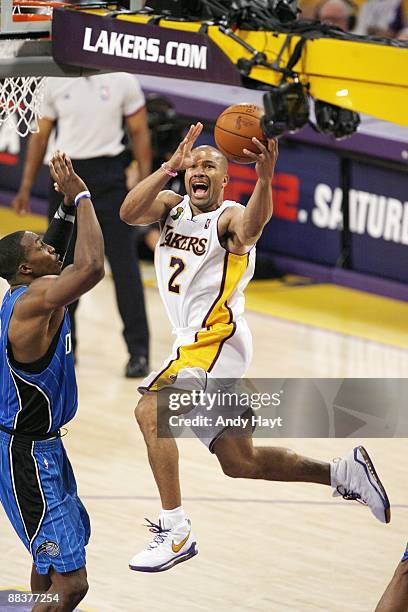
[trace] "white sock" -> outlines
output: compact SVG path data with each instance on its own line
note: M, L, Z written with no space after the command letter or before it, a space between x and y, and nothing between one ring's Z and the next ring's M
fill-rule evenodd
M169 510L162 509L160 518L163 527L172 529L184 521L186 517L185 512L183 506L182 506Z
M345 471L346 467L347 467L345 463L342 459L338 458L330 463L330 472L331 486L336 489L338 485L343 485L345 481Z
M331 485L334 489L338 486L337 481L338 462L331 462L330 465L330 475Z

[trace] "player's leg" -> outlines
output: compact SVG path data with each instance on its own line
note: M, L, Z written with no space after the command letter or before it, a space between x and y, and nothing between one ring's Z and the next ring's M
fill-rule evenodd
M38 602L34 608L35 612L72 611L85 596L88 589L85 548L90 538L90 524L89 517L78 495L74 473L60 438L55 440L36 442L32 459L36 464L43 498L46 504L46 510L30 546L35 566L32 575L32 588L34 592L41 579L45 582L47 577L51 583L46 593L59 596L48 602Z
M244 478L291 482L295 481L302 482L311 482L321 484L330 485L330 464L312 459L298 454L288 448L272 447L255 447L251 437L237 437L226 435L221 437L214 443L214 451L225 474L234 478Z
M179 476L179 458L177 445L173 437L157 437L157 395L153 393L145 393L140 400L135 410L136 419L144 437L147 448L149 461L160 495L162 506L162 511L158 524L149 522L148 528L156 535L144 551L134 556L129 563L130 568L136 571L153 572L164 571L183 561L188 559L197 554L197 545L191 530L191 523L185 516L184 510L181 504L181 494Z
M225 474L235 478L242 478L261 479L279 481L297 481L331 485L335 490L335 495L341 495L346 499L360 500L368 505L376 518L385 523L390 521L390 504L384 488L365 449L361 447L357 447L344 458L336 462L328 463L317 461L297 454L287 449L271 447L254 447L250 437L224 435L214 442L213 449Z
M51 587L46 591L52 601L46 602L39 602L34 605L33 612L72 612L83 599L86 595L89 587L88 585L86 567L81 568L67 573L59 573L52 569L50 571Z
M140 400L135 410L135 416L140 429L143 435L147 448L149 462L158 488L162 504L162 508L169 510L179 507L181 504L181 493L179 477L179 457L177 445L173 437L157 437L157 393L145 393Z
M407 612L408 608L408 543L403 557L401 561L398 565L390 582L380 600L374 612Z
M39 574L36 569L35 565L33 563L32 567L30 583L32 593L40 593L48 591L52 584L51 578L50 578L49 574Z

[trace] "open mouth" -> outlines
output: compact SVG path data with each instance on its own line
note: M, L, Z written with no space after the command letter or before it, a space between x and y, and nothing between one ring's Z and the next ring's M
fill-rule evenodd
M197 198L205 197L206 196L208 192L209 186L207 183L203 182L197 182L193 184L192 185L192 190L194 194Z

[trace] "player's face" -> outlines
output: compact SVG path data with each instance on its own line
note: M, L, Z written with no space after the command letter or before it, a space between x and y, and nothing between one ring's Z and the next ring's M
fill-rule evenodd
M228 181L224 157L215 150L203 148L202 147L192 151L193 157L193 165L186 170L185 177L185 185L192 204L201 210L207 210L221 203L224 188Z
M31 232L26 232L21 242L21 243L25 250L26 260L23 265L28 274L31 268L31 275L35 278L47 275L59 275L61 272L62 263L58 255L53 247L44 243L40 237L36 234Z

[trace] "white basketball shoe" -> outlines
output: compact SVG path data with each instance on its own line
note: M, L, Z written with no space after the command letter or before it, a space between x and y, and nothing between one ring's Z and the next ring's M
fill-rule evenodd
M391 518L390 505L386 491L379 478L372 462L366 450L363 446L358 446L342 459L331 464L331 483L335 490L332 496L341 496L347 500L355 500L368 506L375 517L382 523L389 523Z
M158 524L154 524L147 518L149 530L156 534L154 538L149 544L146 549L132 558L129 563L130 570L145 572L159 572L167 570L180 563L189 559L198 554L198 550L197 543L192 533L190 520L186 519L181 523L175 527L168 529L163 528L160 519Z

